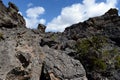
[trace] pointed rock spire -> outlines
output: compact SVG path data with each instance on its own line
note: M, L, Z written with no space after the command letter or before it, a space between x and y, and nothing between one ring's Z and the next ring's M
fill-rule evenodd
M112 8L108 10L105 14L106 15L117 15L118 17L118 10L116 8Z

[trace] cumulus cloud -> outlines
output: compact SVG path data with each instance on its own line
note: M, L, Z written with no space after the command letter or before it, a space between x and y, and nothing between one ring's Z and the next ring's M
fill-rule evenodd
M27 15L27 17L25 17L26 22L26 26L29 28L36 28L39 23L44 24L46 23L46 20L41 18L40 18L43 13L44 15L45 9L42 7L34 7L27 9L26 13Z
M81 3L77 3L70 6L66 7L62 9L61 14L54 18L52 18L54 19L47 24L47 28L46 31L53 31L57 32L55 31L60 31L60 32L64 31L64 30L67 26L71 26L70 25L75 23L82 22L85 20L86 20L91 17L103 15L105 12L111 8L116 8L117 0L106 0L106 2L96 2L96 0L83 0L83 2Z
M30 3L26 6L29 7L33 6L33 3Z
M40 19L40 23L42 24L45 24L46 22L46 20L44 19Z

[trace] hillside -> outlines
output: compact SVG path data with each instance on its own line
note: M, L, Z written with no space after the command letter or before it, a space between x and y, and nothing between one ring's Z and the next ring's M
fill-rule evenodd
M70 27L66 28L64 32L60 33L46 32L45 31L46 26L39 24L37 29L30 29L26 28L26 24L24 18L19 14L19 10L16 6L16 5L10 2L8 7L6 7L0 0L0 80L120 80L120 40L119 42L120 36L120 17L118 14L118 10L116 9L111 9L103 15L97 17L91 18L86 21L71 25Z

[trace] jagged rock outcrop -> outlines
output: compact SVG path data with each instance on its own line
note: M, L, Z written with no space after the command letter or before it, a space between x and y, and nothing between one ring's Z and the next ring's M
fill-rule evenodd
M120 39L120 17L118 14L118 10L116 9L111 8L110 10L103 15L98 17L91 18L86 21L78 23L79 24L74 24L71 26L65 29L66 30L62 33L46 33L46 35L41 39L40 44L42 46L46 46L46 45L53 49L59 50L68 55L81 62L84 67L86 71L88 80L120 80Z
M120 36L119 34L120 26L119 28L120 24L120 17L118 15L118 10L116 9L111 9L103 15L99 17L97 17L91 18L86 21L85 20L82 24L81 22L77 24L73 24L73 25L65 29L64 34L70 39L77 40L78 38L82 38L84 37L96 35L96 34L99 35L99 34L108 36L109 37L118 37Z
M17 27L18 26L25 27L26 24L24 18L23 20L23 16L20 15L19 12L18 8L14 5L16 4L14 4L10 2L9 1L9 6L8 7L4 6L2 1L0 1L0 13L1 11L0 16L0 24L1 28L2 26L10 28L11 27Z
M70 40L74 40L76 41L76 45L74 49L77 51L71 54L74 54L69 56L73 56L76 59L80 60L82 63L87 73L87 78L90 80L120 80L120 44L120 17L118 14L118 10L116 9L111 9L103 15L98 17L91 18L86 21L85 21L82 23L75 24L65 29L64 33L63 31L64 36L65 36Z
M71 57L64 53L62 50L58 51L54 48L46 47L43 45L42 47L40 43L41 43L45 36L50 34L52 33L44 33L44 29L45 30L43 25L39 25L38 29L36 30L27 29L25 26L25 21L22 16L17 12L19 11L18 9L14 4L10 2L8 9L7 7L3 5L2 0L0 3L0 80L87 80L85 70L79 60L73 60L75 59Z
M48 32L50 33L45 33L45 26L41 24L38 25L38 29L34 30L25 28L25 21L21 15L19 14L19 10L16 6L16 5L10 2L8 7L4 6L4 5L1 0L0 1L0 80L120 80L120 39L120 17L118 14L118 10L113 8L111 9L103 15L98 17L91 18L81 23L75 24L65 29L66 30L62 33L54 33Z

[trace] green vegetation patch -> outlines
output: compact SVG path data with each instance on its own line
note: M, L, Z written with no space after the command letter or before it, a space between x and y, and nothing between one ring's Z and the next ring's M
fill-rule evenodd
M118 69L120 69L120 55L118 56L116 56L115 59L116 60L115 67Z
M96 59L95 61L94 59L94 65L97 70L101 70L102 71L106 70L107 66L104 60L100 59Z
M108 42L108 38L104 36L93 36L91 37L85 38L77 41L76 47L75 49L77 52L77 59L79 59L84 65L85 63L85 67L92 70L99 71L104 71L106 70L108 66L113 65L117 68L120 68L120 52L119 52L118 48L114 47L114 46L110 48L105 48L110 46L110 43ZM117 56L118 54L119 56Z
M91 49L94 50L99 51L100 48L104 46L107 42L107 38L103 36L92 36L94 37L85 38L77 42L76 47L77 52L84 53L88 53Z
M57 38L57 35L53 34L52 36L51 34L51 38L54 42Z

